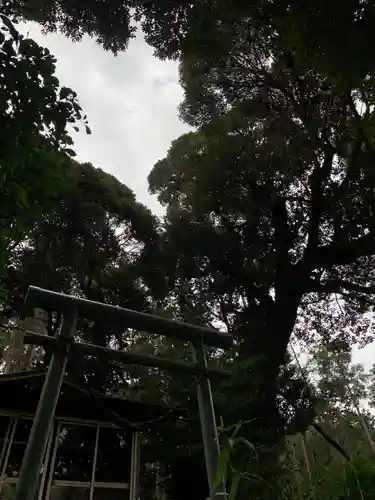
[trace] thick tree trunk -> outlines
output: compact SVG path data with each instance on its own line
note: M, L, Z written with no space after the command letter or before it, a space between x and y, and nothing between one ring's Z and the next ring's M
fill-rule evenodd
M245 368L239 385L235 380L232 395L237 395L240 409L236 408L238 416L238 409L244 421L251 420L250 425L245 427L243 435L254 445L257 453L257 459L253 462L248 462L249 471L271 480L278 477L278 458L283 441L285 423L278 407L277 398L277 381L281 366L285 361L288 343L293 331L302 294L285 290L278 294L272 308L262 322L258 322L256 332L251 328L253 335L249 334L243 343L241 355ZM239 500L265 495L271 499L273 494L266 483L255 484L243 482L238 496ZM257 494L253 494L256 487Z
M275 302L272 314L268 320L264 337L264 352L275 372L276 377L280 367L284 363L288 345L296 322L298 310L303 293L299 290L293 291L288 291L285 287L276 293Z
M262 321L251 322L251 317L249 331L241 347L241 358L248 376L242 382L247 384L246 392L249 398L251 418L254 418L254 426L259 428L259 432L264 433L267 429L267 435L271 429L276 433L282 433L283 423L279 414L276 397L277 393L277 380L281 367L285 362L288 344L293 331L302 294L301 292L284 289L277 293L272 307Z

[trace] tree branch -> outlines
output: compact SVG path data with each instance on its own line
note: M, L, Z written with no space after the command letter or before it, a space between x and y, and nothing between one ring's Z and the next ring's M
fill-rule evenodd
M225 323L228 333L232 332L231 331L231 328L227 313L226 313L224 301L223 301L222 298L219 299L220 303L221 320Z
M306 249L306 252L310 252L317 248L319 243L319 226L323 211L324 195L324 184L328 179L332 169L333 157L334 157L333 152L327 153L321 166L317 167L310 176L311 196L311 205L310 218L308 232L308 241Z
M313 139L322 150L327 153L334 153L335 149L329 140L326 140L322 137L315 119L310 116L309 101L306 97L306 91L304 83L297 70L294 58L290 52L284 52L284 63L286 68L290 71L294 78L299 92L299 101L288 86L278 81L278 86L290 100L293 109L297 117L301 120L306 131L309 135L311 139Z
M272 220L274 229L276 254L275 258L276 264L276 281L282 279L289 264L289 252L291 241L291 237L289 229L287 212L285 199L279 197L275 202L272 213Z
M375 301L372 300L362 295L361 296L357 295L342 293L341 294L342 296L352 300L356 300L363 303L367 305L375 306Z
M313 289L309 290L314 292L335 293L339 293L343 290L364 294L375 294L375 285L369 286L365 286L354 283L349 282L345 280L339 279L335 279L327 282L323 284L318 283L311 279L309 282Z
M305 255L300 264L301 269L310 271L314 269L321 268L330 269L335 266L349 265L361 257L375 255L375 240L373 235L369 234L355 240L342 243L335 242L331 244L318 247L313 253Z
M368 150L372 155L374 159L375 157L375 151L370 141L367 136L363 127L363 122L362 118L358 112L350 92L349 90L347 97L347 99L349 107L353 114L355 119L360 138L364 143L368 149Z
M352 149L347 158L346 165L346 173L331 201L330 206L332 214L336 212L336 216L334 219L334 233L336 239L340 239L341 233L342 233L340 225L342 223L341 210L338 210L341 200L345 198L347 192L350 188L351 183L355 178L356 169L358 160L359 159L363 143L363 140L360 134L354 140Z

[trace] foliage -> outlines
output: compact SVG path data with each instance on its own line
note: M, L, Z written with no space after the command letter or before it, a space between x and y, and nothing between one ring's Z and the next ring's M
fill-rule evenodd
M80 41L85 34L91 36L105 49L117 53L126 49L129 40L133 35L135 30L131 23L131 15L130 11L131 1L118 0L107 2L96 0L92 2L85 2L78 4L74 1L48 0L39 1L35 0L17 0L9 1L5 8L9 13L30 21L35 21L41 24L46 32L60 31L76 42Z
M285 476L281 479L282 487L282 498L304 498L308 499L317 498L322 500L341 499L366 499L371 497L375 478L372 458L357 419L352 415L347 415L348 420L342 419L328 427L330 431L340 443L347 447L348 440L353 445L351 458L349 463L321 439L322 438L312 431L289 440L286 453L282 458Z
M156 223L148 210L137 202L132 191L108 174L88 164L71 163L69 172L70 189L57 198L55 207L44 212L41 218L36 221L26 240L22 240L13 250L11 257L6 285L9 291L8 304L17 309L22 301L30 284L58 291L77 294L95 300L114 303L136 309L148 309L147 277L141 282L141 269L142 253L146 244L152 245L156 237ZM121 340L121 325L112 325L103 336L103 327L108 326L99 320L95 325L89 324L81 324L83 338L90 332L91 339L95 344L104 345L115 339L117 334ZM50 314L49 334L54 334L54 317Z
M253 467L249 466L255 457L257 459L257 452L254 446L246 439L240 435L244 423L240 421L236 424L225 428L222 422L219 429L222 445L219 458L217 474L214 486L217 496L224 494L223 490L223 485L229 494L229 500L235 500L240 492L242 496L246 492L241 492L244 480L248 483L260 482L264 481L269 488L271 494L274 493L272 486L261 478L252 472ZM248 464L244 471L243 463ZM255 491L251 488L248 494Z
M302 434L287 438L285 453L281 457L284 473L281 477L281 490L285 498L348 499L352 498L365 499L372 495L375 478L373 462L373 440L375 436L374 417L365 411L359 399L368 397L371 390L370 380L363 372L363 366L350 364L350 352L338 349L336 345L336 349L313 352L312 375L320 401L318 412L318 419L324 431L340 445L349 459L346 458L327 442L322 435L311 429ZM359 387L359 392L354 390Z
M177 58L183 55L203 54L212 59L223 54L229 54L244 35L250 50L259 36L290 52L301 63L326 74L334 75L338 81L349 76L353 83L374 69L374 57L371 50L374 40L372 27L374 19L374 0L367 0L359 3L355 0L345 0L338 11L335 0L310 0L306 2L278 0L255 0L251 2L219 0L212 1L198 0L189 1L183 0L127 0L83 2L78 7L74 1L46 0L42 2L34 0L8 0L3 7L5 11L42 24L47 32L59 30L76 42L86 34L92 37L106 49L116 53L126 49L129 39L135 34L134 21L140 23L147 41L155 50L159 57ZM343 41L342 32L347 35Z
M167 209L164 250L170 257L171 290L180 297L180 305L208 324L221 324L237 337L239 356L248 359L257 358L261 364L251 370L248 383L253 395L259 391L264 399L264 407L257 399L255 415L263 422L268 418L270 428L277 429L276 382L293 330L301 340L310 341L312 336L327 343L335 337L349 341L368 340L369 319L362 313L372 309L373 256L375 251L373 233L374 176L371 168L373 156L371 124L373 119L372 88L365 78L357 88L338 86L326 76L305 68L298 60L281 50L273 40L254 35L250 49L245 31L228 53L224 52L213 61L201 55L185 57L181 73L187 96L182 107L182 118L198 128L174 141L166 158L158 162L149 177L150 189ZM330 305L336 293L341 298L336 329L329 323L333 309ZM314 321L315 329L305 327ZM224 38L229 44L233 37Z
M13 23L1 13L0 38L0 118L2 131L0 149L1 189L0 210L0 279L2 283L9 252L24 238L36 218L40 216L42 210L54 204L56 195L64 190L65 182L65 172L70 163L69 156L75 153L69 148L73 143L69 130L79 122L87 126L74 92L65 87L61 87L55 75L55 60L48 50L39 46L33 41L19 34Z
M355 0L345 0L338 11L336 1L308 0L307 2L278 0L255 0L251 2L236 0L229 2L225 0L182 2L144 2L139 11L147 41L153 46L160 57L194 56L198 54L214 61L223 55L233 56L233 51L241 40L246 39L247 49L243 54L251 52L258 38L262 38L265 44L270 41L279 48L289 52L308 69L315 69L326 74L333 75L338 80L349 77L354 81L373 71L374 59L370 48L373 43L374 2L370 0L359 3ZM342 33L346 33L348 36L343 43Z
M348 412L354 411L360 407L362 401L366 399L368 395L367 385L369 380L368 374L364 372L363 364L351 364L351 353L349 349L341 350L324 346L317 348L314 354L315 370L317 377L317 389L319 393L319 399L329 403L330 407L338 406L343 410Z
M254 467L250 467L251 475L247 474L252 455L258 455L258 449L245 441L245 449L250 450L250 454L236 453L235 443L243 441L243 426L241 422L227 429L220 429L223 435L221 455L218 470L217 481L224 477L232 479L226 483L231 498L248 498L251 493L257 498L263 498L254 492L254 486L260 483L266 483L269 491L264 494L264 498L287 499L316 499L323 500L342 499L366 499L372 497L375 478L373 460L372 440L375 436L374 417L363 409L362 405L353 396L351 389L357 385L361 386L361 397L369 397L373 389L371 381L363 372L363 367L350 365L350 352L335 347L327 357L327 351L318 350L313 352L311 361L305 373L306 381L315 393L318 401L316 421L324 431L324 435L314 426L300 433L285 437L285 446L278 460L277 474L272 481L267 483L269 476L264 474L254 475ZM327 436L337 444L343 452L327 440ZM347 381L351 378L351 388L347 386ZM243 487L237 488L237 484Z

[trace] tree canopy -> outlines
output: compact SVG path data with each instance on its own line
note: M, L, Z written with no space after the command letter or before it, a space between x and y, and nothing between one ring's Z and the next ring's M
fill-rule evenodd
M68 88L61 86L55 75L55 59L48 50L38 45L32 40L21 35L9 18L1 13L0 20L0 117L2 128L0 162L1 171L0 230L0 278L2 282L9 251L22 240L36 218L40 217L42 210L54 204L55 196L64 189L66 170L69 166L71 156L75 154L71 147L73 140L70 134L81 125L89 132L87 121L78 102L76 93Z
M326 308L334 295L339 294L348 328L324 328L324 322L314 330L326 342L338 337L358 341L366 337L368 321L361 313L372 309L374 245L373 231L374 189L372 131L373 114L371 81L366 77L353 88L349 80L340 83L306 66L271 40L260 36L253 38L250 45L244 31L236 46L213 61L203 55L183 58L181 75L186 97L181 107L181 117L197 129L173 142L166 159L157 163L149 177L151 190L167 208L165 244L167 254L176 256L171 270L176 287L207 321L219 321L240 338L242 353L248 358L263 356L267 367L268 380L275 380L294 328L306 340L310 334L304 332L304 310L308 311L305 321L310 325L321 320L322 309L311 307L308 302L325 301ZM228 46L234 38L229 33Z
M251 46L254 36L262 35L264 40L272 40L309 66L338 77L350 75L352 82L372 71L375 64L371 49L374 41L372 26L374 19L374 2L370 0L359 2L355 0L344 0L338 10L336 1L309 0L305 3L298 0L254 0L250 2L219 0L127 0L83 2L78 5L74 1L46 0L42 2L31 0L4 1L4 11L42 24L47 32L59 30L76 42L87 34L92 37L106 49L116 53L126 49L129 40L135 33L135 23L139 23L148 42L155 49L158 56L176 58L184 54L194 54L198 52L215 57L219 53L230 52L232 47L237 44L238 36L245 36ZM231 38L230 44L222 39L229 34Z

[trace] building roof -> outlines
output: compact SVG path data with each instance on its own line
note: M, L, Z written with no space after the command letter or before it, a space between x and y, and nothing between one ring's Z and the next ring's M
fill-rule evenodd
M146 429L151 427L159 422L176 418L177 415L181 415L181 410L170 408L166 406L149 404L120 397L107 396L75 384L65 377L62 386L56 410L56 417L112 424L121 427L132 427L140 426ZM37 406L47 371L46 369L0 375L0 410L22 414L35 414Z

